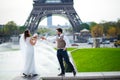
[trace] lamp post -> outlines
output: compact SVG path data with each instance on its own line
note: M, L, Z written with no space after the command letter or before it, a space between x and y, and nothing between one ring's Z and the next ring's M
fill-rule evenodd
M96 48L100 48L100 38L99 40L97 32L93 33L95 34L94 43L94 47Z

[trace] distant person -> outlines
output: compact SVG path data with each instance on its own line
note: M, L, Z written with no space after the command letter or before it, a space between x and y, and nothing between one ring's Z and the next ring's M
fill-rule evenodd
M25 34L22 34L21 38L20 36L20 44L22 52L23 53L25 54L25 62L23 75L26 77L33 77L38 75L36 72L35 64L34 53L34 46L36 43L37 39L37 35L31 37L30 35L30 31L28 30L27 30L23 33Z

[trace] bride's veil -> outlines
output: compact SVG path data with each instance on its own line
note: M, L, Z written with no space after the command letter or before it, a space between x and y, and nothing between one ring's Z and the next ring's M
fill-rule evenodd
M24 33L23 35L22 33L19 41L21 52L21 53L25 53L26 51L26 45L24 37Z

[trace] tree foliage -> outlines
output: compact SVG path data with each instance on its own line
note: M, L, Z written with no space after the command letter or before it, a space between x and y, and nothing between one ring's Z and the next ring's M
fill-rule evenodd
M5 24L3 28L5 36L6 35L14 35L18 29L18 28L15 22L11 21L10 21L6 24Z
M19 26L18 30L19 34L22 34L26 29L26 27L24 26Z
M106 36L113 37L111 38L118 37L120 40L120 20L119 18L116 22L114 21L109 21L111 22L104 21L100 23L92 22L86 23L82 23L81 26L75 28L75 30L73 30L74 28L67 29L66 31L70 33L73 33L75 31L81 32L79 31L85 28L91 31L92 36L95 37L102 37L103 35ZM4 25L2 26L4 27L0 27L0 35L2 36L6 35L4 36L8 36L17 35L23 33L25 31L26 27L22 26L18 26L14 21L10 21ZM38 33L42 34L49 33L50 33L54 34L52 29L46 28L38 28L37 32L38 30Z
M103 27L100 25L94 25L96 26L92 27L91 31L92 37L102 37L103 35Z
M86 23L83 23L82 25L82 29L86 29L90 30L90 26Z
M92 27L93 27L98 24L95 22L90 22L89 25L91 31Z
M40 34L44 34L50 31L50 29L46 28L40 28L36 31Z
M110 27L107 32L109 37L116 37L117 35L117 28L113 27Z

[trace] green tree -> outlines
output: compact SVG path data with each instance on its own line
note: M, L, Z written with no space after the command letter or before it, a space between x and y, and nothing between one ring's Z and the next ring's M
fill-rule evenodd
M115 26L116 28L116 22L107 22L105 21L99 24L103 26L103 32L105 35L106 37L108 34L108 30L111 26Z
M117 28L117 35L120 35L120 20L119 18L116 24Z
M120 19L118 19L116 23L117 31L117 37L119 41L120 39Z
M10 35L15 35L18 29L16 23L13 21L9 21L8 23L4 25L4 31L5 35L12 36Z
M98 24L95 22L90 22L89 25L90 31L92 28L93 27Z
M83 23L82 25L82 29L86 29L90 30L90 26L86 23Z
M94 25L96 26L92 27L91 31L92 37L102 37L103 35L103 27L100 25Z
M20 26L18 29L19 34L23 33L26 29L26 27L24 26Z
M95 48L99 48L100 46L100 40L96 38L98 37L102 37L103 35L103 27L100 25L94 25L96 26L92 27L91 32L93 38L94 36L94 40L93 45Z
M40 28L36 31L40 34L44 34L49 32L51 30L47 28Z
M111 27L107 30L109 31L107 32L109 37L116 37L117 35L117 28L115 27Z
M3 27L1 25L0 30L0 34L3 34Z

